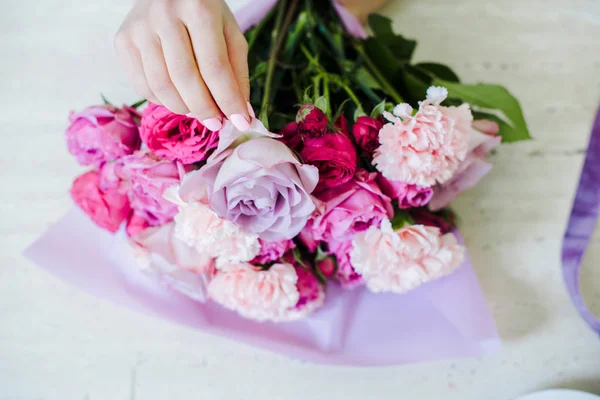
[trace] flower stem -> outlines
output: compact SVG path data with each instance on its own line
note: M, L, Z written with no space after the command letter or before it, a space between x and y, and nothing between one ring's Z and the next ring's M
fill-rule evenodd
M368 56L364 50L363 46L360 44L356 44L356 49L361 55L367 67L382 87L393 99L397 104L403 103L404 101L402 97L396 90Z
M273 76L275 69L277 58L277 54L282 38L285 34L282 29L283 22L286 8L287 0L281 0L276 7L278 7L276 17L275 24L271 36L271 45L269 53L269 57L267 67L266 79L261 106L261 110L259 118L265 125L268 125L268 109L271 95Z

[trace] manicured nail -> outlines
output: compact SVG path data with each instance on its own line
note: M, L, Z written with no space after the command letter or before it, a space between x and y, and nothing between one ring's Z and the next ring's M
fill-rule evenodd
M250 102L247 102L247 106L249 114L251 118L255 118L256 116L252 106L251 106Z
M217 131L222 128L222 123L220 119L218 118L214 117L212 118L206 119L200 122L205 126L205 127L211 131Z
M232 123L238 130L242 131L246 131L250 128L250 124L246 118L241 114L234 114L229 117L229 118Z

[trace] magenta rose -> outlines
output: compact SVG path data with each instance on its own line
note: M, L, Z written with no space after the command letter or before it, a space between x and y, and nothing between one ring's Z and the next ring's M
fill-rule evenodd
M351 180L357 168L357 157L355 147L344 131L335 133L329 133L317 138L310 138L306 137L304 141L304 146L300 152L300 155L304 162L316 166L319 171L319 181L316 191L337 187Z
M294 238L300 231L315 208L311 195L318 181L318 170L313 166L301 164L290 149L282 143L274 139L258 119L254 119L248 131L239 131L230 123L226 121L223 127L221 141L219 148L202 168L187 175L180 189L181 196L197 199L208 197L209 205L217 215L235 223L247 232L257 233L259 237L265 241L276 241Z
M327 133L328 120L324 112L312 104L304 104L300 109L297 114L296 122L298 123L298 130L301 135L313 138L322 136Z
M270 262L278 261L290 250L295 248L296 246L292 240L288 239L272 242L266 241L259 239L260 245L260 250L258 255L250 262L254 264L266 264Z
M370 173L359 168L351 181L337 187L322 191L317 196L321 202L316 211L311 217L303 231L303 235L310 235L316 241L329 241L334 240L338 241L349 240L357 233L365 230L372 225L379 225L383 218L392 218L393 210L390 198L383 194L376 182L377 173Z
M295 269L298 279L296 285L299 294L299 298L295 308L299 310L303 309L311 304L315 302L320 302L319 307L322 304L323 290L320 283L313 273L301 266L295 265ZM318 306L312 306L309 308L317 308Z
M399 181L392 181L385 178L382 174L378 174L377 181L383 193L389 197L398 201L398 207L402 209L425 206L432 199L434 192L432 187L422 187L418 185L409 184Z
M113 160L132 153L140 147L140 139L136 119L140 116L132 107L117 108L109 105L100 105L86 108L82 111L70 115L70 125L66 131L67 148L81 165L93 165L98 166L104 162Z
M160 157L145 150L141 150L122 159L123 167L123 175L129 180L129 198L135 214L144 218L150 226L160 226L173 219L178 210L177 206L163 198L163 194L169 187L179 184L184 171L178 168L177 163Z
M298 125L295 121L288 124L278 132L281 137L277 139L293 150L300 151L303 145L303 140L302 136L298 130Z
M110 189L104 190L100 188L100 172L94 170L86 173L76 178L72 185L70 192L74 203L100 227L113 233L117 231L122 222L129 216L131 210L128 198L125 194L119 192L117 187Z
M170 160L180 161L186 165L205 160L218 145L219 132L212 132L202 125L197 119L173 113L163 106L150 103L143 113L140 131L141 138L151 151L160 156Z
M379 132L382 127L384 122L382 116L377 119L367 116L360 116L352 127L352 134L357 144L368 157L372 158L373 154L380 144L379 141Z
M353 247L352 240L347 240L345 241L337 242L335 241L328 243L329 251L336 257L337 263L337 268L335 271L334 277L338 280L343 288L350 289L363 285L364 283L362 276L356 272L350 261L350 253Z

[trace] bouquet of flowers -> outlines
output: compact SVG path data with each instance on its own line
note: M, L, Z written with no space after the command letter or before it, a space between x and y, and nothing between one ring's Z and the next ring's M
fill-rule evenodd
M465 251L456 236L454 213L447 207L458 193L474 186L491 168L485 156L500 143L530 138L519 104L509 92L497 85L461 83L452 69L437 63L411 63L411 57L417 43L394 32L390 20L373 14L369 19L370 35L337 4L319 1L283 0L264 6L265 14L245 17L251 76L251 105L256 112L247 131L241 131L225 119L222 129L213 133L192 117L174 114L161 105L140 103L119 108L107 102L73 114L66 135L69 152L90 170L74 180L71 192L74 203L99 227L115 234L139 269L196 305L225 313L227 308L250 320L280 322L305 319L325 305L356 296L402 297L421 286L454 273L465 262Z

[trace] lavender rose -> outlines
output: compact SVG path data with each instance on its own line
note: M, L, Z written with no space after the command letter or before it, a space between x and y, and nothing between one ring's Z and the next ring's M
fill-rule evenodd
M207 191L210 206L216 214L237 224L245 231L257 233L264 241L275 241L292 238L300 232L315 207L310 194L314 189L318 181L318 171L315 167L301 164L289 148L282 143L272 138L270 134L258 120L254 120L249 131L239 132L233 130L227 121L222 131L229 132L221 138L220 147L201 169L188 174L179 192L195 198L204 198L202 191Z

